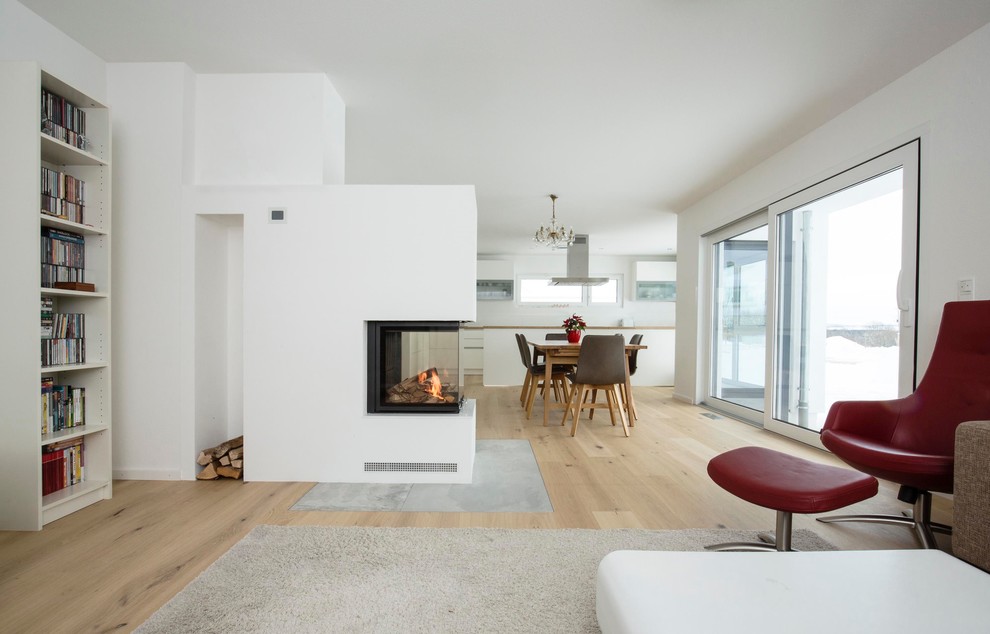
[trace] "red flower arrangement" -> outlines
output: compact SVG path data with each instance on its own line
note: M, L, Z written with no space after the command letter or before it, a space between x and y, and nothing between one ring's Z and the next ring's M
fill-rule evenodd
M570 317L564 319L562 327L568 332L583 330L586 328L586 323L581 316L574 314Z

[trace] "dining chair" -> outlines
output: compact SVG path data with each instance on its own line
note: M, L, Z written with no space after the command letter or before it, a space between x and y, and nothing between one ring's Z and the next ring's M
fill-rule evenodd
M628 413L631 425L633 421L638 420L638 414L635 409L634 402L626 391L626 385L624 381L620 387L624 401L628 404ZM637 369L639 350L632 350L628 355L629 376L632 377L635 373ZM631 336L629 343L631 345L640 345L643 339L643 335L638 333Z
M620 418L625 436L629 437L629 427L626 416L624 402L615 386L625 383L626 365L625 340L623 336L601 335L587 335L583 340L576 371L566 376L572 383L567 407L560 424L565 425L569 413L573 416L571 436L576 434L581 410L608 407L613 427L616 423L616 413ZM585 398L590 390L601 390L605 392L606 403L586 402Z
M639 419L632 400L626 390L626 384L624 380L620 385L621 395L626 407L630 425L633 426L635 420ZM637 364L638 350L633 350L627 356L627 361L629 365L629 376L631 377L636 372ZM643 338L643 334L633 334L628 344L633 345L639 345ZM591 402L597 402L597 390L591 390ZM594 408L589 414L590 419L594 419ZM617 332L616 336L620 336Z
M525 335L519 333L515 335L521 359L526 371L520 396L521 403L523 403L527 413L527 419L530 419L537 390L544 388L544 380L546 369L545 364L539 364L534 361L535 353L531 353ZM564 372L555 370L551 377L551 385L556 399L562 402L566 400L568 395ZM548 398L547 389L542 389L544 398Z
M552 333L547 333L545 336L545 341L567 341L567 333L565 332L562 333L554 332ZM543 353L537 352L534 358L534 362L542 362ZM573 370L572 368L567 371Z

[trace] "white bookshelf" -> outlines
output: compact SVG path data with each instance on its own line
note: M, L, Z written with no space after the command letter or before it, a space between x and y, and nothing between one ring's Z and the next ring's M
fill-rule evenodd
M0 62L0 138L5 139L0 152L0 191L3 195L0 222L0 291L5 307L0 313L0 459L0 530L40 530L45 524L111 496L111 240L111 164L109 111L104 105L49 74L32 62ZM85 235L85 281L95 283L95 292L41 288L41 227L51 227ZM43 296L51 297L58 313L85 313L86 363L42 368L40 349L40 303ZM41 415L40 380L53 375L56 383L87 388L85 424L43 436L40 429ZM86 182L84 225L41 213L41 166L69 174ZM85 151L41 133L41 91L43 87L86 111L86 135L91 142ZM84 441L84 481L42 496L42 451L46 445L81 437Z

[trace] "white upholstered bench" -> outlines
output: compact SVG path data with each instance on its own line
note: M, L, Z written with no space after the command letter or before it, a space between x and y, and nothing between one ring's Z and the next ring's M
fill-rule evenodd
M939 550L898 550L890 551L762 552L686 552L618 551L608 554L598 566L596 612L603 634L628 633L779 633L894 632L900 634L942 632L990 632L990 574Z

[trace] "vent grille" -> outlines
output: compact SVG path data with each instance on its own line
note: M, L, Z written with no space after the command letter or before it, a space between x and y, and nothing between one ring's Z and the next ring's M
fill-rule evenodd
M364 472L419 472L456 473L458 470L457 463L413 462L364 462Z

